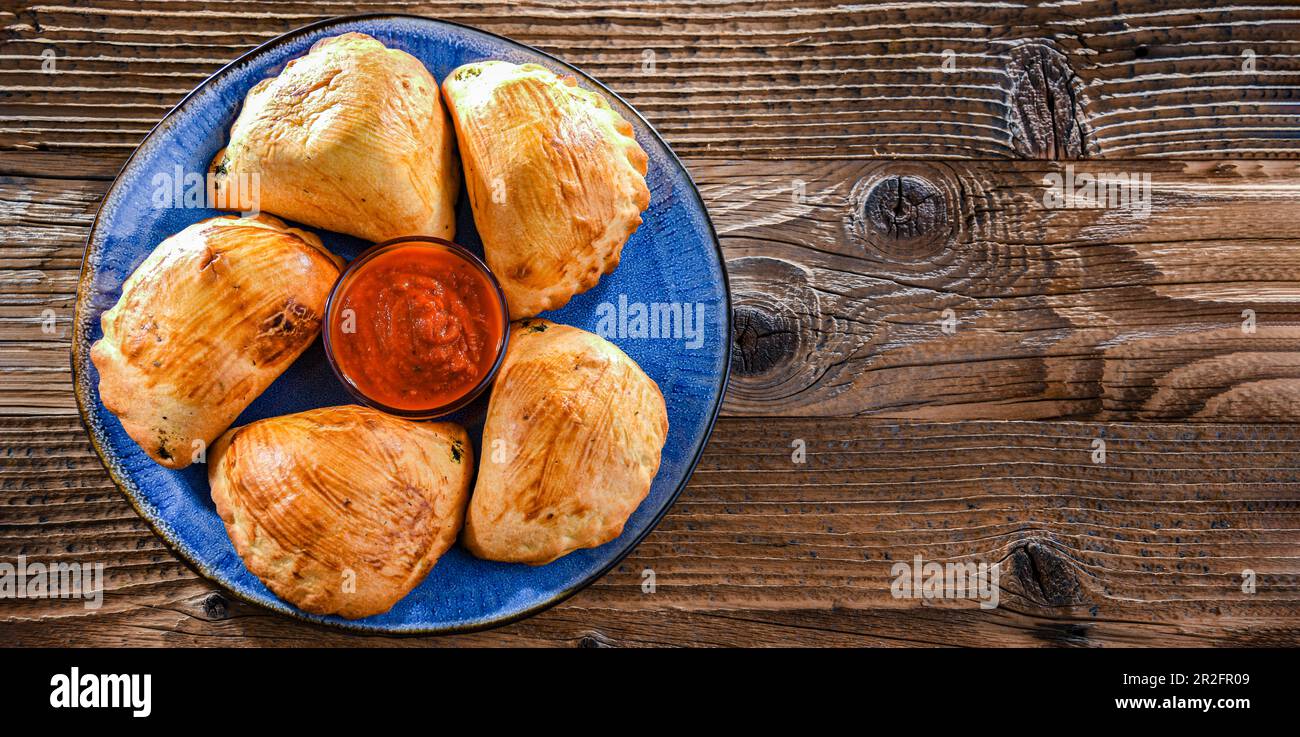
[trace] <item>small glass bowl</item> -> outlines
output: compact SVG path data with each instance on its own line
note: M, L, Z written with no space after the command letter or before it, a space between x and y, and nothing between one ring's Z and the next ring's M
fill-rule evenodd
M333 287L327 301L322 332L324 347L328 362L335 374L354 398L366 405L392 415L414 420L426 420L444 416L463 408L477 398L493 381L504 359L510 331L509 313L504 293L496 277L483 261L466 248L441 238L426 236L408 236L393 239L376 244L362 253L345 268ZM347 284L376 256L402 246L422 245L432 248L439 248L456 256L483 274L494 290L501 316L502 334L496 349L496 356L490 369L477 385L455 400L438 407L414 410L390 407L370 397L358 387L342 368L335 356L331 338L334 315L339 296Z

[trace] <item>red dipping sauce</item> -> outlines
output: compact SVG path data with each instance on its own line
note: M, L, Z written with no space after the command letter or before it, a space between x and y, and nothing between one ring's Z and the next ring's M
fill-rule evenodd
M487 386L504 356L508 321L504 296L494 276L474 254L445 240L423 237L407 237L379 244L364 252L346 269L335 286L328 303L325 345L332 367L352 393L367 404L390 413L413 418L427 418L447 414L467 404Z

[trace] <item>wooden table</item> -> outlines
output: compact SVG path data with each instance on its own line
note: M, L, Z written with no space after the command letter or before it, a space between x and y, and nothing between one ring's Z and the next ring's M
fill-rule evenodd
M68 600L0 600L0 640L19 645L1293 645L1300 641L1300 120L1300 6L1267 2L1217 8L1199 0L1084 2L1049 7L913 1L861 7L785 2L556 3L156 2L3 2L0 21L0 559L105 561L107 597L99 612ZM417 13L475 25L542 48L590 71L643 112L682 157L701 188L726 252L734 299L736 360L724 412L697 472L664 522L616 570L554 610L502 629L451 638L362 638L300 623L230 599L167 551L114 488L80 427L70 385L69 331L83 246L101 197L131 150L182 95L243 51L321 16L378 11ZM1001 606L985 611L972 601L899 599L890 594L894 561L999 562ZM1051 175L1138 176L1130 201L1058 202L1047 195ZM655 592L642 592L643 570L655 571Z

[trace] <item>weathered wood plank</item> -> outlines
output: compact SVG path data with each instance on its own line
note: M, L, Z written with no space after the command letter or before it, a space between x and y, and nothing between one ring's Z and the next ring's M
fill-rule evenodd
M1300 476L1300 429L1292 426L1133 425L1053 423L890 423L874 420L764 420L723 420L691 484L656 531L615 571L552 613L498 632L470 636L470 642L552 644L1068 644L1293 644L1300 639L1295 613L1300 602L1300 501L1292 492ZM166 550L108 481L75 418L45 417L0 419L0 558L106 563L104 606L92 614L74 600L8 600L0 610L0 630L9 642L46 645L77 630L81 641L102 644L337 644L358 639L292 622L218 595ZM923 560L998 563L1001 593L998 609L982 610L972 601L899 599L891 593L895 562ZM655 591L642 590L645 570L655 571ZM1094 463L1098 438L1106 440L1105 463ZM1243 570L1253 570L1254 593L1243 591Z
M1284 1L1225 6L1191 0L1152 4L1139 0L1081 2L1056 6L989 5L978 2L858 4L768 2L759 11L747 2L625 4L589 1L556 7L537 2L281 3L132 2L111 0L91 10L72 3L18 3L0 18L0 149L87 152L130 149L181 96L237 54L288 30L327 16L365 12L409 12L469 23L537 46L585 68L637 106L682 154L773 159L871 157L980 158L1300 156L1296 130L1300 80L1300 8Z
M1291 211L1300 194L1300 164L1282 161L1154 162L893 162L855 161L782 162L693 159L688 161L721 237L732 281L738 357L725 411L733 415L873 415L935 419L1047 419L1247 421L1300 421L1300 252L1300 221ZM106 182L101 180L0 178L0 283L0 324L8 341L0 348L0 412L76 410L66 388L68 331L84 239ZM1132 194L1145 203L1074 200L1068 208L1046 198L1045 177L1149 176Z
M937 419L1039 419L1062 417L1120 420L1296 421L1300 415L1300 235L1293 204L1300 199L1300 167L1284 162L1127 162L949 162L692 163L726 248L742 357L734 371L727 409L731 414L837 415L860 414ZM1102 197L1065 206L1048 196L1052 177L1118 181L1131 175L1150 178L1131 192L1139 202Z

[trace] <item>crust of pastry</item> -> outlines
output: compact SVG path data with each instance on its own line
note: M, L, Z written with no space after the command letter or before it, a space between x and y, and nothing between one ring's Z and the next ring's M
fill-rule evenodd
M645 182L648 158L634 137L632 128L600 94L580 87L572 77L560 77L541 65L486 61L461 66L444 79L443 91L453 119L476 225L483 242L486 258L505 291L512 320L564 306L574 295L588 290L617 267L623 245L641 223L641 213L649 206L650 194Z
M415 423L360 406L338 406L263 420L229 431L216 442L210 455L209 478L214 502L235 548L248 568L278 596L306 612L360 618L387 611L421 581L455 541L461 527L473 465L472 448L465 430L454 423Z
M494 449L481 462L462 537L467 548L479 558L542 565L580 548L598 547L620 535L627 520L648 493L659 466L668 428L666 405L658 386L619 348L593 333L539 319L514 323L506 357L497 376L485 424L482 447Z
M326 300L343 262L326 250L316 236L264 214L249 218L225 216L199 222L164 240L125 282L116 305L101 315L102 338L91 347L91 358L98 372L101 401L120 419L124 429L157 463L170 468L184 468L308 347L319 332Z
M441 101L438 83L418 59L361 33L348 33L316 42L307 55L289 62L278 76L261 81L246 96L242 110L231 129L229 144L211 162L217 193L239 202L227 206L244 210L256 207L298 222L375 241L419 234L451 239L455 236L455 203L460 183L451 125ZM260 196L254 200L237 198L238 182L247 190L251 175L257 174Z

